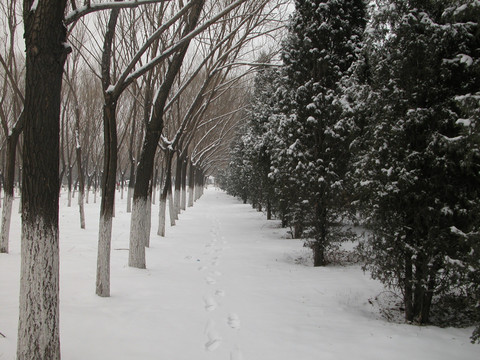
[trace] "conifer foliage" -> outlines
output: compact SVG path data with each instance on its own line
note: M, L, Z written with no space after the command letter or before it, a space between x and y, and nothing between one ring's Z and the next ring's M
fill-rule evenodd
M364 255L365 267L374 277L403 295L405 318L408 322L423 324L439 318L440 305L451 304L453 299L469 312L470 319L478 322L480 318L480 127L480 2L476 0L415 1L381 0L371 6L367 22L365 2L351 0L329 0L325 1L296 1L282 53L283 64L278 70L258 73L247 123L232 153L232 160L223 177L227 189L254 203L261 203L262 194L268 193L274 214L297 235L302 235L313 251L314 266L327 264L326 252L333 243L350 238L342 220L355 209L356 218L367 230L359 248ZM480 327L472 335L473 342L480 340Z
M372 75L371 102L372 113L364 140L369 144L364 151L359 153L354 167L357 178L356 185L366 197L363 202L371 236L364 244L367 256L367 268L371 270L374 277L403 291L406 321L428 323L432 302L443 296L464 296L478 292L478 277L468 269L472 253L478 259L477 238L480 215L479 189L480 184L478 143L469 138L471 120L464 119L457 101L478 91L480 83L478 64L478 27L464 17L466 9L442 7L437 1L419 3L413 1L399 3L379 11L376 15L380 19L391 18L389 34L372 32L372 44L382 44L372 49L371 56Z

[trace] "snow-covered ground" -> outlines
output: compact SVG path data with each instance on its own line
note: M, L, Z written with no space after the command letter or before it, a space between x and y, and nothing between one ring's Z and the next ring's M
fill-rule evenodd
M140 270L127 267L129 222L125 201L118 198L113 236L111 272L111 298L100 298L95 295L95 277L99 204L86 204L86 230L79 230L78 207L66 208L66 196L61 197L61 344L63 360L158 360L195 360L210 359L235 360L420 359L479 359L480 346L468 343L472 329L443 329L429 326L421 327L390 323L383 319L369 300L383 291L381 285L362 272L359 266L314 268L296 260L306 255L301 241L288 239L276 221L267 221L263 215L222 192L209 188L194 207L181 214L176 226L167 229L167 238L156 237L158 204L153 207L152 235L151 246L147 251L147 270ZM0 359L15 359L18 312L20 218L16 213L12 221L11 254L0 254L0 333Z

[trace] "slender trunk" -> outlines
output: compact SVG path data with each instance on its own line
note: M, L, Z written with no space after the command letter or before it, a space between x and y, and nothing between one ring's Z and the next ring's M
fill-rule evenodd
M0 253L9 253L9 237L11 221L12 208L13 204L14 197L6 192L5 193L3 201L2 218L2 227L1 238Z
M430 311L436 283L435 280L435 275L437 271L437 269L431 269L430 272L431 274L427 283L427 288L424 295L422 311L421 315L422 323L428 323L429 321Z
M159 204L159 223L157 233L160 236L165 237L165 226L166 220L165 222L166 214L166 203L167 199L166 194L163 193L163 190L160 195Z
M156 202L156 188L158 180L158 167L156 167L155 170L153 179L152 184L152 192L151 198L152 198L151 202L154 206Z
M72 168L69 164L67 176L68 195L67 207L71 207L72 193Z
M86 204L89 204L89 196L91 187L92 177L93 176L88 176L88 172L87 174L87 181L86 196L85 200Z
M6 165L4 181L4 204L2 212L2 225L0 247L0 253L8 253L9 249L9 235L10 229L12 208L14 199L14 187L15 163L16 149L20 132L21 131L13 131L11 135L7 139L7 146Z
M195 178L195 168L190 160L189 174L188 189L188 207L192 207L194 203L194 198Z
M121 196L121 200L123 200L124 196L124 185L125 177L125 173L123 170L121 173L120 185L121 189L120 188Z
M325 251L327 243L327 224L326 211L321 204L317 202L316 207L316 220L315 218L316 226L316 231L315 238L313 246L314 264L315 267L321 266L325 266L327 264L325 256Z
M77 169L78 173L79 191L78 200L80 219L80 223L81 229L85 229L85 220L84 201L85 187L84 174L82 166L82 151L78 137L80 135L77 128L77 146L76 151Z
M169 187L171 189L171 167L172 155L168 150L165 155L166 164L165 165L165 180L160 199L159 216L159 222L157 234L161 236L165 236L166 218L166 204L168 196L169 190L168 192Z
M188 164L186 159L185 156L182 163L182 167L181 186L181 208L184 212L186 210L187 196L186 190L187 170L187 164Z
M73 184L72 199L76 198L75 197L75 194L77 189L78 183L78 177L75 182Z
M193 194L194 192L194 201L198 200L200 196L199 194L199 190L200 176L200 171L199 169L195 169L194 179L194 189Z
M25 118L23 153L22 200L22 225L21 248L20 294L17 353L17 360L60 360L59 311L59 234L58 230L59 188L59 145L61 92L63 69L69 48L65 46L66 40L66 30L63 24L66 1L39 1L36 11L31 11L32 1L24 0L24 15L26 59L25 92L24 114Z
M94 181L93 179L94 185L93 189L94 195L94 204L96 204L97 200L97 196L98 180L98 176L96 171L95 170L94 177Z
M149 243L150 229L146 227L151 223L146 221L149 213L148 207L151 207L151 201L149 204L150 181L153 171L156 148L160 137L160 132L146 131L140 159L137 169L133 200L133 204L130 229L130 243L129 260L128 265L132 267L141 268L145 268L145 245Z
M150 193L147 199L147 203L146 228L147 233L145 238L146 240L145 248L146 247L150 247L151 224L151 214L152 204L151 197L151 193Z
M267 211L267 220L271 220L272 218L272 216L271 203L269 199L267 199L266 209Z
M107 98L104 107L104 167L102 181L102 194L100 212L99 237L97 267L96 294L102 297L110 297L110 253L111 243L112 223L114 208L117 160L117 143L116 120L115 116L116 108L116 101Z
M131 213L132 209L131 208L132 199L134 190L135 182L135 161L132 156L130 166L130 171L129 184L127 194L127 213Z
M414 317L413 310L413 295L412 286L413 282L412 255L410 251L405 251L405 274L404 287L405 285L404 294L405 316L405 321L412 322Z
M175 226L176 222L175 213L175 206L172 192L172 188L170 186L168 193L169 210L170 224L171 226Z
M179 155L178 157L177 155L176 168L175 184L174 203L174 216L175 220L178 220L178 217L180 213L181 207L180 209L181 203L181 187L182 169L183 157Z

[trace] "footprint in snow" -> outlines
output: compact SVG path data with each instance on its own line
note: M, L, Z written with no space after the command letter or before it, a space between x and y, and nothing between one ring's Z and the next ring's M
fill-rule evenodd
M217 291L216 289L215 295L221 297L225 297L226 294L224 290L218 289Z
M198 269L198 271L203 271L207 269L207 266L200 266Z
M214 278L207 276L205 279L206 283L210 285L212 285L216 284L216 280Z
M222 276L222 273L218 271L213 271L209 273L209 276L211 277L218 276L216 277Z
M222 340L220 336L218 334L215 328L215 322L211 319L207 324L205 330L208 340L205 344L204 346L206 351L213 351L217 349L220 345Z
M216 309L218 305L216 301L211 297L206 297L205 299L204 297L205 306L205 310L208 311L212 311Z
M220 345L222 340L219 338L209 340L206 344L205 342L205 349L208 351L213 351L217 349Z
M231 313L228 317L228 318L227 322L230 327L234 329L239 329L240 327L240 320L237 314L233 313Z

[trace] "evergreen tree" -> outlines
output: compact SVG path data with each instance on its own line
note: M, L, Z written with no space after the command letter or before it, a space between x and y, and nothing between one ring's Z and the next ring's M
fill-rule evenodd
M376 18L380 23L371 27L380 30L371 33L372 87L370 102L373 110L371 121L365 132L368 148L359 155L356 164L357 187L365 194L364 204L368 209L366 219L372 231L365 248L368 260L367 268L371 270L373 276L388 285L401 289L404 297L406 320L418 323L428 323L434 296L465 295L478 301L479 281L478 227L480 223L480 201L478 192L480 187L478 136L474 134L478 114L466 103L471 103L480 89L479 54L480 34L478 24L478 6L476 1L393 1L379 9Z
M328 1L295 1L296 9L289 27L289 34L284 47L283 58L285 69L284 85L285 89L279 99L284 99L281 104L283 116L278 119L278 135L277 142L278 156L273 162L273 174L282 207L291 225L302 228L314 255L314 266L326 265L325 252L332 241L340 238L346 235L338 224L343 214L347 190L343 181L350 155L349 150L349 125L342 116L342 96L341 80L346 76L356 58L365 25L365 6L362 0L330 0Z

